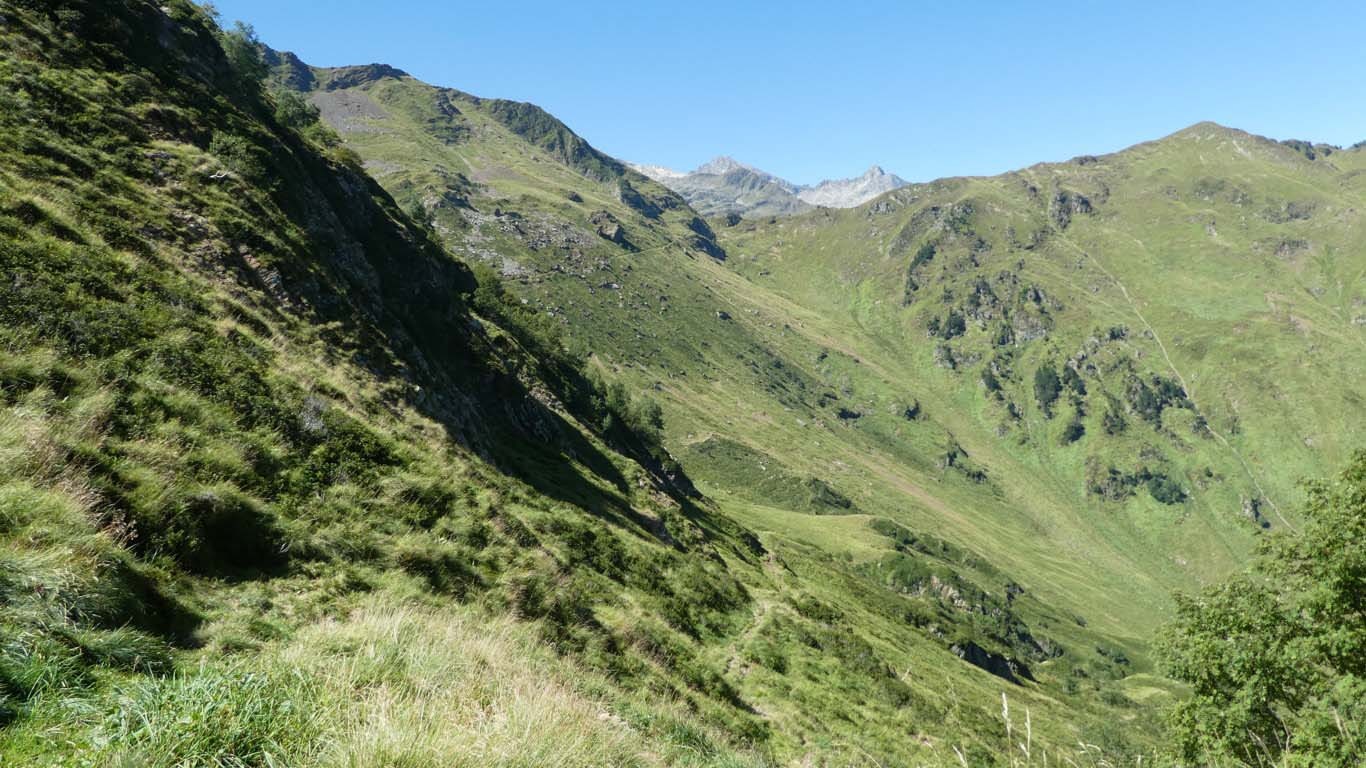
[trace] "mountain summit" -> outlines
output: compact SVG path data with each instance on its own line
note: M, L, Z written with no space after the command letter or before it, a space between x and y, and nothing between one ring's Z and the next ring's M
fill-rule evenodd
M812 205L836 208L852 208L880 195L906 185L906 181L895 175L888 173L877 165L872 165L862 176L852 179L822 181L816 185L801 190L798 195L801 200Z
M855 207L884 193L906 185L906 181L874 164L860 177L822 181L814 185L798 185L724 155L710 160L689 173L682 172L655 165L630 164L632 168L677 192L703 215L736 214L753 217L797 214L815 207L849 208Z
M736 171L752 171L761 173L751 166L741 163L732 157L723 155L715 158L700 166L691 173L695 174L724 175Z

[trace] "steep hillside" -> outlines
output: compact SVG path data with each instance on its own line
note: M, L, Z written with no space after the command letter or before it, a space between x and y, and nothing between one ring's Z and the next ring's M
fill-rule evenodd
M647 402L602 386L507 307L497 320L470 307L498 313L500 297L414 223L300 103L266 96L256 47L245 32L221 35L195 4L127 2L0 3L0 271L8 288L0 307L0 763L20 765L447 765L536 764L581 765L761 764L769 730L702 648L747 617L755 601L736 573L760 574L762 550L748 533L712 513L658 448Z
M1080 468L1088 498L1128 498L1144 480L1142 466L1175 461L1173 477L1190 500L1217 493L1211 513L1248 517L1262 527L1283 526L1300 495L1295 483L1345 461L1366 418L1359 388L1366 356L1366 269L1360 219L1362 153L1265 139L1205 122L1162 140L1101 158L1088 156L989 179L953 179L902 189L856 211L820 213L767 227L737 226L724 241L738 271L835 321L851 320L884 348L920 361L979 425L1047 460ZM814 271L834 278L817 286L807 278Z
M682 241L692 231L687 206L635 209L619 199L620 180L600 175L545 147L484 121L479 100L461 94L457 113L436 107L454 93L401 76L353 80L348 70L314 70L310 97L393 193L425 206L450 250L499 267L510 290L616 381L652 392L664 409L665 444L725 517L756 531L786 576L752 589L761 608L737 639L736 688L803 750L834 733L877 755L898 759L951 759L947 748L998 727L1002 691L1028 705L1062 744L1078 736L1120 753L1140 749L1150 735L1144 722L1173 690L1153 673L1147 649L1153 627L1169 614L1171 590L1192 588L1235 568L1264 530L1293 524L1294 478L1317 473L1346 455L1341 416L1321 419L1320 451L1309 459L1290 446L1273 474L1250 448L1248 419L1236 431L1169 357L1176 333L1138 299L1132 274L1121 287L1089 260L1078 233L1107 241L1120 233L1088 230L1104 218L1107 157L1038 168L1000 179L952 180L908 187L852 211L819 211L771 222L721 221L713 257ZM800 609L771 615L767 606L793 604L792 589L839 609L839 624L864 640L910 690L909 700L873 702L854 713L844 694L850 659L817 673L788 623L814 619ZM439 190L413 197L412 176L449 166L466 168L460 226L443 224ZM1349 389L1355 357L1304 407L1360 414ZM585 228L597 209L611 216L625 236L547 245L545 230ZM1296 219L1264 199L1255 209L1263 238L1294 235ZM1362 272L1347 258L1333 277L1351 307ZM1201 275L1174 254L1162 279L1184 286ZM366 118L343 123L329 105L342 101L371 103ZM1204 184L1236 186L1249 170L1214 168ZM1199 173L1198 158L1177 155L1165 173L1174 177ZM1229 398L1264 398L1259 381L1232 382ZM1301 352L1284 345L1266 353L1288 367ZM1256 145L1293 164L1296 149L1263 142ZM1169 212L1135 208L1130 215L1172 224ZM883 734L911 727L925 739L910 743ZM494 246L480 222L506 221ZM1268 275L1283 292L1294 290L1289 272ZM659 201L668 193L632 180ZM1215 314L1206 333L1231 321Z
M429 88L383 66L314 72L281 55L264 60L247 29L223 35L189 2L89 1L53 5L3 4L0 149L0 266L11 289L0 309L0 559L0 757L18 764L255 765L733 765L864 760L993 761L1010 749L1010 722L996 715L1003 692L1035 713L1039 743L1101 742L1118 752L1141 748L1150 733L1119 682L1138 661L1124 634L1046 602L980 554L893 521L890 508L794 449L775 462L751 433L697 432L736 418L731 402L825 401L824 384L783 362L721 293L734 279L709 227L673 194L602 155L536 108ZM660 408L634 390L649 391L667 406L672 447L709 471L722 503L702 496L660 441ZM269 64L279 83L307 90L333 122L365 157L398 199L381 189L299 95L262 88ZM589 365L563 343L601 353Z
M1272 142L1208 124L1111 156L903 188L852 210L813 210L787 219L706 221L678 194L599 151L542 109L425 84L386 64L322 69L261 46L246 27L226 33L186 0L0 1L0 387L0 764L508 766L981 765L1154 762L1157 709L1185 694L1151 662L1152 628L1172 614L1171 589L1193 589L1235 569L1264 532L1296 525L1297 479L1343 462L1361 431L1366 293L1360 214L1366 153Z

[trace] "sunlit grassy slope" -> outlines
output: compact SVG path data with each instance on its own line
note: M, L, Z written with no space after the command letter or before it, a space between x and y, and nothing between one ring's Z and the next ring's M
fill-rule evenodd
M1156 674L1146 648L1171 591L1230 570L1265 528L1293 524L1294 478L1342 458L1360 421L1361 266L1353 153L1277 145L1207 125L1117 156L908 188L857 209L769 221L703 221L675 195L601 154L541 109L427 86L383 65L317 71L267 50L271 81L260 84L251 40L221 34L190 2L0 3L0 392L0 763L56 765L898 765L1131 762L1157 748L1156 710L1181 692ZM303 93L333 129L317 125L284 89Z
M753 221L710 222L723 251L702 252L688 211L647 180L597 161L552 118L530 137L506 106L373 67L307 71L295 61L292 70L309 72L308 95L387 189L432 223L452 251L500 269L512 291L561 327L565 340L617 379L649 392L665 407L666 445L724 515L758 532L776 562L740 640L757 650L726 667L779 731L838 748L827 733L894 754L919 754L890 732L907 728L929 740L961 729L965 702L987 723L1003 687L1065 713L1047 720L1084 723L1094 707L1137 715L1161 701L1144 649L1174 590L1205 582L1237 565L1263 530L1293 526L1298 480L1341 462L1361 424L1363 262L1352 171L1362 154L1284 145L1206 124L1117 155L1043 166L997 178L947 180L900 190L857 209ZM926 703L911 719L884 707L848 707L855 691L790 663L804 653L799 635L766 607L791 589L839 607L844 620ZM1001 657L996 676L966 663L969 642ZM627 245L597 232L605 214L622 226ZM1005 682L1009 661L1027 667L1036 681ZM1144 740L1142 728L1125 727L1117 739ZM642 208L622 185L655 199Z

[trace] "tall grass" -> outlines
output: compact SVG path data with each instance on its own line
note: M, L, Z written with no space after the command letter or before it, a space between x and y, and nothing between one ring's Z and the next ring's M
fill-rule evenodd
M613 690L610 683L555 655L540 641L536 626L503 616L491 618L473 607L423 607L391 588L369 597L349 617L313 623L286 642L257 653L210 658L168 674L119 676L111 686L78 691L47 690L44 700L62 727L44 732L34 717L17 733L32 743L55 735L67 744L48 755L36 747L48 764L150 768L276 768L300 766L323 768L469 768L614 767L757 768L768 764L760 757L735 752L682 708L655 699L604 699L600 692ZM74 730L71 712L81 707L84 731ZM61 679L76 679L74 670L64 670Z
M332 766L393 765L448 768L497 766L502 768L753 764L721 749L689 750L656 741L583 691L581 674L549 654L530 626L506 617L488 618L469 611L423 609L374 600L342 622L320 624L302 633L284 652L279 661L316 681L334 732L318 764Z

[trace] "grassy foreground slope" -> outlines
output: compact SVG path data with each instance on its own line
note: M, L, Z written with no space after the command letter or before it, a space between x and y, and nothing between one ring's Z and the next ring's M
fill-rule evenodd
M467 206L418 186L423 222L367 177L355 156L286 94L263 91L258 53L248 34L221 34L193 3L92 0L0 3L0 270L7 284L0 329L0 759L20 765L720 765L811 764L1005 762L1025 710L1036 745L1099 741L1118 751L1143 749L1151 734L1134 696L1163 696L1161 683L1136 687L1127 639L1041 600L980 555L856 505L865 494L797 451L781 478L745 474L777 467L746 438L674 442L709 469L719 492L750 494L709 502L659 444L660 414L644 396L598 381L601 369L637 385L669 371L655 393L685 430L732 421L736 395L812 409L826 387L802 369L771 390L783 364L722 294L736 283L707 227L667 192L617 168L541 112L489 101L481 130L506 139L512 162L572 180L578 191L530 178L508 202ZM554 318L604 312L591 337L605 355L587 368L554 337L546 302L558 296ZM468 233L459 254L526 278L527 302L472 272L435 241L443 227ZM539 213L581 202L588 238ZM553 257L569 264L539 284L517 267ZM665 332L674 311L696 325L686 335ZM979 494L972 479L952 479L953 493ZM1016 707L1013 720L999 715L1003 689ZM760 537L744 526L777 519Z
M1325 199L1297 197L1275 174L1311 162L1302 148L1246 138L1249 166L1186 146L1182 135L1117 156L1037 168L996 179L949 180L906 188L852 211L819 211L783 221L711 221L720 250L669 193L614 165L540 110L433 87L382 65L312 70L286 54L276 54L276 78L304 92L386 188L432 226L452 251L501 271L509 293L613 379L652 392L665 411L665 445L726 516L759 533L782 578L752 584L757 609L747 627L721 645L738 651L736 686L786 736L827 749L924 759L996 726L1002 690L1049 714L1044 727L1125 750L1145 743L1144 718L1171 695L1147 659L1152 629L1170 613L1170 590L1197 586L1238 566L1262 530L1292 525L1296 479L1340 462L1361 409L1352 385L1359 377L1361 266L1346 173ZM790 630L820 617L799 607L805 595L839 608L836 625L856 633L910 687L911 699L869 700L855 664ZM1285 322L1249 324L1238 314L1274 285ZM1273 373L1304 384L1323 367L1322 380L1300 399L1261 386ZM1153 206L1180 197L1184 185L1204 196L1205 214ZM1213 341L1228 334L1248 356L1230 368ZM1322 342L1286 329L1323 311ZM1229 266L1256 257L1260 272L1221 283ZM1132 237L1152 237L1163 259L1131 253ZM1155 153L1148 175L1134 176L1123 158ZM1128 221L1180 236L1167 242L1146 231L1129 236ZM1186 348L1210 357L1200 370L1179 357ZM1316 215L1329 224L1321 239L1303 231ZM1306 430L1296 446L1278 438L1291 425ZM1310 263L1318 252L1336 255L1325 269ZM1167 309L1147 305L1149 286Z
M664 468L639 402L595 386L565 359L528 354L531 331L478 318L469 303L497 300L373 183L328 132L263 93L249 38L221 34L195 4L128 1L0 4L0 271L7 287L0 305L0 762L9 765L762 765L768 729L699 647L746 615L753 600L734 572L759 572L762 552L750 536L697 504L680 473Z

